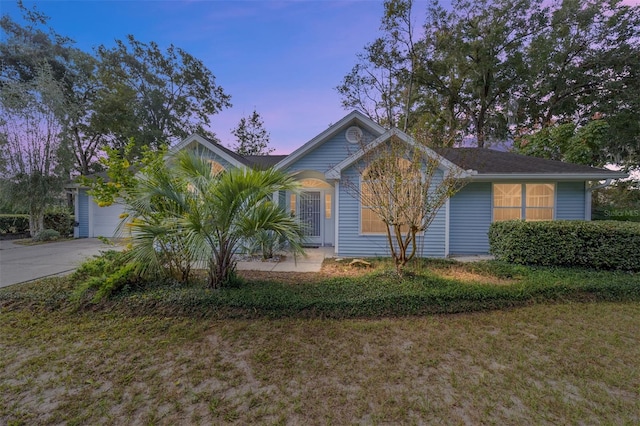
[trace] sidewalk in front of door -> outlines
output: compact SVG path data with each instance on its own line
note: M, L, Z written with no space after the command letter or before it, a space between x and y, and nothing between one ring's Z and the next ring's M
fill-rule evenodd
M294 257L288 254L284 261L278 262L245 261L237 263L237 270L244 270L265 271L280 272L319 272L322 266L323 260L335 256L335 251L334 247L320 247L305 250L305 256L298 256L294 260Z

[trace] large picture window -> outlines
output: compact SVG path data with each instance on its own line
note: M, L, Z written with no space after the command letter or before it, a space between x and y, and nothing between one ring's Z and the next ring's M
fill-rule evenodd
M529 184L493 184L493 221L499 221L519 219L524 219L528 221L534 221L553 220L554 216L555 192L555 185L548 183L533 183Z

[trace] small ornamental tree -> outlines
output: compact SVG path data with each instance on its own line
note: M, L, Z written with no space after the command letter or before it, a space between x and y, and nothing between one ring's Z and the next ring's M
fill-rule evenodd
M346 181L347 190L359 199L364 209L369 210L375 227L383 229L387 237L390 253L399 275L402 275L404 266L417 254L417 236L427 230L446 201L464 186L466 173L452 164L444 167L439 156L423 145L410 143L394 135L387 142L375 147L362 146L363 155L357 167L361 183Z

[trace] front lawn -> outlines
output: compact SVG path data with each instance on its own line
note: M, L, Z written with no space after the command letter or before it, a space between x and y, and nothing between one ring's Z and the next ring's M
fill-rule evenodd
M640 305L636 303L604 303L538 305L517 309L470 314L359 320L282 319L230 320L134 315L120 313L1 311L0 322L0 424L165 424L636 424L640 423Z
M328 260L321 274L245 273L246 284L238 288L213 291L196 284L183 288L160 284L143 291L131 289L99 304L70 300L74 285L65 277L0 289L0 424L478 424L638 424L640 420L640 284L638 275L580 270L518 267L493 262L466 265L430 260L399 281L384 261L377 261L373 270L356 270ZM479 311L446 315L425 313Z

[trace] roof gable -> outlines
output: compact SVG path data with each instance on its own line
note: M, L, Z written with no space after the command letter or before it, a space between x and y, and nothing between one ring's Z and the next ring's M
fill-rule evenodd
M186 148L190 145L194 143L198 144L206 148L226 161L230 164L238 168L249 166L252 164L248 160L225 147L219 144L197 134L192 134L180 142L170 150L172 154Z
M385 129L370 119L360 112L355 110L350 113L318 135L294 151L275 165L276 169L284 169L293 164L300 159L348 127L355 125L361 126L376 137L384 133Z
M352 165L363 157L367 153L394 137L398 138L405 143L411 146L422 150L428 157L437 159L441 165L443 169L452 171L464 177L470 176L470 171L465 171L464 169L453 163L433 150L423 145L418 145L416 141L405 133L397 129L393 128L385 132L365 147L364 146L341 162L327 171L325 175L327 179L340 179L342 171Z

